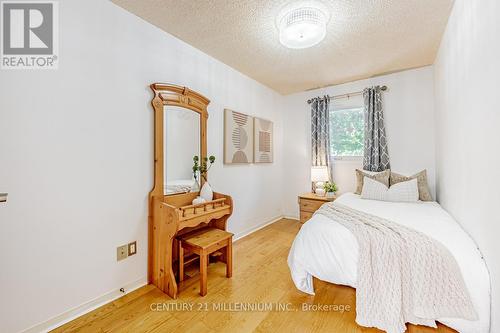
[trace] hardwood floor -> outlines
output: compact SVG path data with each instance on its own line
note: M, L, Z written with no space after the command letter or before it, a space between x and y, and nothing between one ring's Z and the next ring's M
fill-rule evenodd
M152 285L145 286L113 302L101 307L54 330L53 332L242 332L288 332L373 333L382 331L358 326L355 322L355 290L348 287L335 285L314 279L316 295L312 296L299 292L293 284L286 261L290 246L300 227L299 221L283 219L234 243L233 277L229 280L225 276L225 264L219 263L210 265L208 271L208 294L204 297L199 296L199 279L198 275L185 281L181 286L179 298L174 301ZM408 333L451 333L456 331L439 324L438 329L409 325ZM324 305L350 306L350 311L342 311L338 308L333 311L302 311L303 303L307 306ZM261 306L255 311L229 311L245 306ZM268 304L273 305L272 309L262 308Z

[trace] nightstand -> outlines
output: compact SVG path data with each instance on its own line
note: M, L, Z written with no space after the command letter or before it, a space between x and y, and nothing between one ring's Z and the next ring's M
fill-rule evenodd
M313 193L306 193L298 196L298 200L300 211L300 223L304 223L311 218L315 211L321 207L324 203L334 201L337 197L330 198L323 196L319 196Z

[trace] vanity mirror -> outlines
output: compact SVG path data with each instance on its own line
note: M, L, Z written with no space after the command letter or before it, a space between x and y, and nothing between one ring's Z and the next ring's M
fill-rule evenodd
M193 199L200 195L199 188L193 186L195 182L192 171L193 163L193 156L198 156L202 161L207 155L207 144L206 140L209 99L185 87L169 84L155 83L150 86L154 94L152 104L154 111L154 186L149 196L149 244L148 276L149 282L155 285L173 298L177 298L179 277L174 272L173 267L179 266L179 252L176 238L191 232L199 232L201 228L210 227L214 229L226 230L227 221L232 213L233 205L231 197L225 194L214 192L213 199L193 205ZM200 188L206 179L199 177ZM228 262L227 256L222 256L219 260Z
M201 145L200 134L200 114L189 109L168 105L164 107L164 156L165 160L164 175L164 194L168 195L199 190L198 185L195 181L192 170L193 164L193 156L200 156Z

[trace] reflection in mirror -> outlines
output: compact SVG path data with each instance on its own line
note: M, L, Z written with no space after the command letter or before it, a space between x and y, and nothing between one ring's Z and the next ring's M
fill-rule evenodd
M193 156L200 155L200 115L196 112L185 108L170 106L164 106L164 156L165 160L164 167L164 179L165 183L164 190L164 195L179 193L189 192L195 182L192 171L193 161Z

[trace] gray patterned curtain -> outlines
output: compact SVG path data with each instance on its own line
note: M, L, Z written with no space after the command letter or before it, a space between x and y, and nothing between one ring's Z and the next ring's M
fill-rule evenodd
M368 88L363 90L364 104L365 136L363 169L370 171L382 171L390 168L390 166L387 139L385 131L384 118L383 114L382 93L379 85L374 87Z
M331 166L329 136L329 98L325 96L322 98L315 98L311 104L312 105L311 112L311 120L312 166L327 166L328 168L330 180L333 180L333 170Z

